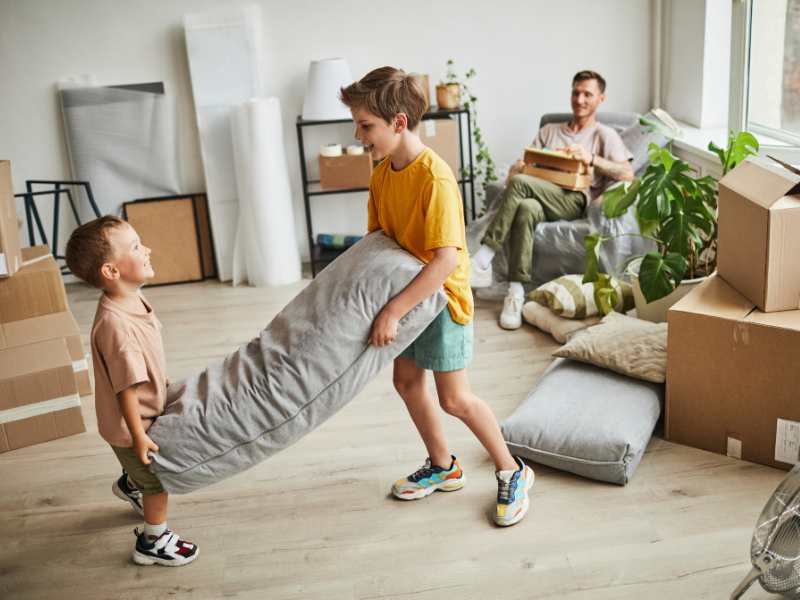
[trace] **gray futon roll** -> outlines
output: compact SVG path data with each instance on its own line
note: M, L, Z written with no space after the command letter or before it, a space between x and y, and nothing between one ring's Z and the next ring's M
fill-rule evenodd
M186 493L235 475L294 443L341 409L385 366L394 360L447 305L442 291L423 301L401 320L397 341L381 349L366 344L373 320L388 301L406 287L419 272L423 264L379 231L364 238L327 267L273 319L260 335L228 356L185 380L184 387L148 431L160 449L150 467L168 493Z

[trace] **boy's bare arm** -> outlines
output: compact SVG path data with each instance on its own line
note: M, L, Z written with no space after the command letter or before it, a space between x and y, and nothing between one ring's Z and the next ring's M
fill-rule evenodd
M373 324L369 342L377 346L384 346L393 342L397 334L397 327L399 320L421 301L435 293L457 266L457 247L446 247L433 250L434 258L429 262L403 291L392 299L381 311Z
M141 418L139 414L139 400L135 385L125 389L119 393L119 399L122 415L133 439L133 446L136 453L140 460L144 464L150 464L151 461L147 455L149 449L158 452L158 446L149 438L142 425Z

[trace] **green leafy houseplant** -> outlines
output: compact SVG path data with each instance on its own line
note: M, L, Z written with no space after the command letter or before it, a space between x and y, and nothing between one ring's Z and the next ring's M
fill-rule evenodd
M624 182L606 191L603 197L602 209L607 218L619 218L634 204L640 232L620 235L638 235L654 241L658 249L643 256L639 267L638 277L641 291L648 303L669 295L685 279L693 279L711 274L716 266L717 220L717 180L709 175L699 178L692 177L689 164L673 155L670 149L651 144L649 148L649 163L643 176L630 182ZM585 237L586 261L583 283L594 282L595 296L598 307L604 314L612 310L618 299L607 274L599 272L599 251L602 243L614 238L595 233ZM749 155L758 154L759 143L750 132L730 133L728 138L727 147L723 149L711 142L707 148L719 157L723 176ZM659 125L642 118L641 124L663 130Z
M478 99L470 85L471 81L477 76L474 68L467 69L462 78L458 76L453 59L449 59L446 64L447 68L445 83L458 83L462 89L463 107L469 111L469 115L475 154L474 155L472 174L467 167L462 168L461 176L465 178L473 177L478 203L481 208L479 215L483 215L486 209L485 204L486 189L489 184L498 180L495 168L495 163L485 142L482 131L477 120L478 112L477 107Z

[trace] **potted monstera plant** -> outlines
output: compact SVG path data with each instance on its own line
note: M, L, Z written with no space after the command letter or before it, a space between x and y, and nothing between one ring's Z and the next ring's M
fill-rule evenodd
M686 293L687 284L697 283L714 271L716 266L717 222L717 180L709 175L699 178L692 177L689 164L673 155L668 146L664 148L652 143L649 148L649 163L642 177L615 186L605 192L602 202L603 213L609 218L619 218L634 204L640 232L621 235L639 235L655 242L656 250L635 258L624 268L633 275L637 312L640 317L652 320L666 320L666 310ZM598 307L605 313L610 312L617 303L616 294L609 275L599 271L599 251L602 244L612 238L594 233L585 237L586 261L584 283L593 282ZM757 139L749 132L731 133L726 148L720 148L712 142L707 147L719 157L723 176L749 155L757 154L759 146ZM643 119L641 124L661 129L657 124Z

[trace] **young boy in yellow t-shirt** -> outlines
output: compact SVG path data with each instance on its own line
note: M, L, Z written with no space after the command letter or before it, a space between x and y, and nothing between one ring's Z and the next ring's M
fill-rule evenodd
M425 371L432 370L441 409L463 421L482 443L495 463L498 488L495 522L502 526L514 525L526 515L529 505L529 491L535 478L532 469L510 454L491 409L471 392L466 370L472 356L472 320L474 311L462 203L456 179L446 162L424 145L415 131L427 107L424 93L418 81L397 68L383 67L372 71L360 80L341 90L341 99L351 110L356 126L356 138L382 162L375 168L370 182L368 206L368 231L381 230L425 264L417 277L382 309L372 326L369 342L377 346L391 345L397 334L399 320L421 301L443 286L449 305L394 362L394 386L403 399L429 454L423 467L394 483L391 493L398 498L411 500L425 497L437 490L452 491L462 488L466 480L458 460L449 452L438 411L427 389Z

